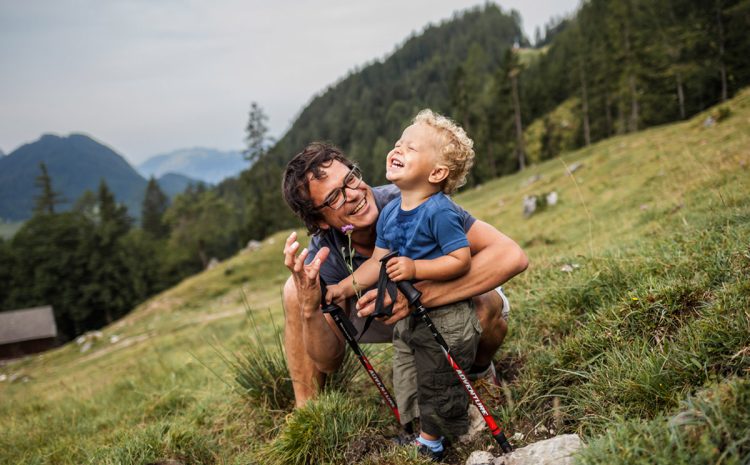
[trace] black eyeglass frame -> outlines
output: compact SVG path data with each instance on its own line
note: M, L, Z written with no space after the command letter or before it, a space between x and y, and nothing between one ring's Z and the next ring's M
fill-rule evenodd
M357 189L361 184L363 180L363 176L361 171L357 165L353 165L345 177L342 186L332 191L328 195L321 206L314 207L315 212L327 207L336 210L340 209L346 202L346 189ZM335 199L339 198L339 195L341 199L336 206L332 205Z

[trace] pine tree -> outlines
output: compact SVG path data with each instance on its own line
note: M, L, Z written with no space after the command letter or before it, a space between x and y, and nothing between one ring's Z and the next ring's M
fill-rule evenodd
M168 227L163 218L169 204L169 198L163 193L153 175L149 180L145 193L142 205L141 227L147 233L157 239L165 238L169 232Z
M267 155L270 142L265 124L267 117L262 109L256 102L252 102L246 129L246 143L245 158L253 164L248 171L244 172L241 178L248 193L247 200L247 221L244 228L247 239L261 239L274 230L276 226L273 221L274 213L279 203L278 182L280 174L276 177L272 171L274 161Z
M83 288L83 302L91 308L96 310L87 321L88 327L99 327L112 322L129 311L134 303L132 284L127 266L125 264L128 253L121 245L121 240L128 232L132 222L124 205L117 204L114 195L109 189L106 183L102 178L97 193L98 215L95 219L95 226L87 240L85 253L88 257L87 268L87 281Z
M35 184L41 191L39 195L35 199L34 214L55 214L55 206L61 203L61 201L59 193L55 192L52 187L52 182L47 170L46 164L41 161L39 165L41 173L35 180Z
M256 102L252 102L246 127L246 149L243 153L246 160L253 164L268 151L271 141L268 136L268 130L266 123L268 118L262 108Z

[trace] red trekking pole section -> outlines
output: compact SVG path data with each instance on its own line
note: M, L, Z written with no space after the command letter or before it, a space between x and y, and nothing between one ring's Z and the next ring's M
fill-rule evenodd
M400 414L395 400L388 390L380 377L364 354L355 338L357 331L349 319L344 314L343 310L337 305L333 303L327 304L324 301L326 293L326 286L321 278L322 302L322 311L331 315L339 330L342 334L375 385L388 406L389 406L400 425Z
M461 368L452 357L450 353L450 348L427 314L428 310L423 306L420 300L421 296L421 292L416 289L410 281L400 281L396 283L399 290L403 293L410 305L414 306L416 310L411 315L420 318L423 323L427 325L434 338L443 351L450 366L452 367L467 393L474 404L482 415L491 433L505 454L513 451L512 447L490 413L481 400ZM388 259L398 255L398 252L391 252L380 261L386 264Z
M466 392L483 417L491 433L500 446L504 453L512 452L512 448L504 434L478 395L469 381L465 373L452 357L450 353L450 349L440 333L437 330L432 321L427 314L423 306L419 303L416 313L427 326L442 349L450 366L454 369ZM418 292L411 284L407 282L415 291ZM401 282L397 284L401 285Z

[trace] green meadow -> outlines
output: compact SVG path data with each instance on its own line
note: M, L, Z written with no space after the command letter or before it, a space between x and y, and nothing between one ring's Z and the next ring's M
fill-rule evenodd
M457 203L522 244L530 259L530 268L505 286L512 303L509 337L496 357L504 387L483 386L481 394L519 446L560 433L578 432L589 446L576 458L581 463L707 463L742 464L750 461L750 115L750 90L729 102L681 123L616 137L465 191L456 197ZM258 251L244 252L144 302L123 319L105 329L86 351L75 341L53 351L0 366L0 463L57 464L139 464L179 462L184 464L329 463L409 464L425 462L408 450L391 446L385 438L397 431L368 378L359 372L301 410L290 409L288 381L278 366L283 315L279 291L288 274L281 259L286 230L266 239ZM524 219L521 206L524 196L557 193L559 200ZM486 434L470 444L453 448L446 461L461 464L473 448L493 446ZM389 380L389 347L378 345L367 348L377 369ZM709 113L720 121L710 127L703 126ZM241 376L259 367L251 378Z

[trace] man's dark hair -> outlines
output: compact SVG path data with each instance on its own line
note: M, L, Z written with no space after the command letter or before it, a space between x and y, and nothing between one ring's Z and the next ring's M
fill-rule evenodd
M308 173L315 179L321 179L326 176L321 168L328 168L336 160L351 168L355 165L346 158L340 149L332 145L321 142L312 142L303 151L299 153L289 162L283 175L282 186L282 191L285 201L296 215L304 222L309 234L317 234L321 232L318 222L323 219L323 215L317 210L310 197Z

